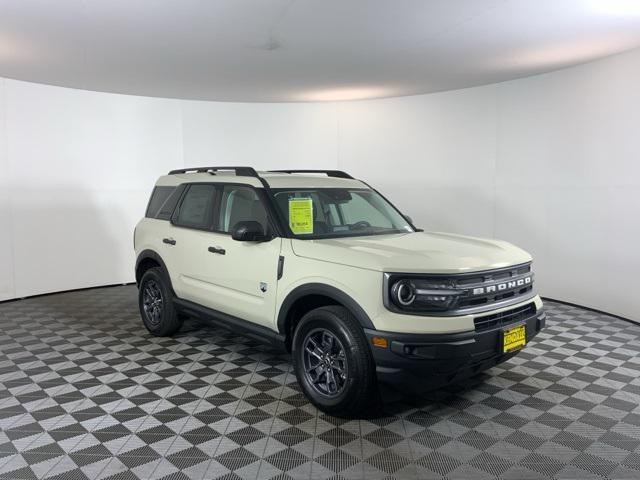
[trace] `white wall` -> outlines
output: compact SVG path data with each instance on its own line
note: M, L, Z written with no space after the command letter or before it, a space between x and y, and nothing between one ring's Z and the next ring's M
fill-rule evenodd
M640 117L640 49L562 71L500 84L436 94L391 99L327 104L241 104L154 99L88 92L3 80L0 87L0 299L94 285L132 281L132 227L143 213L154 178L172 168L217 164L249 164L259 168L342 168L375 185L424 228L508 239L534 253L540 293L640 320L640 297L632 291L640 260L636 247L640 232Z
M0 78L0 300L9 298L13 298L15 292L14 283L13 248L13 235L11 209L11 203L9 193L10 182L7 150L6 109L6 82Z
M496 216L495 235L523 245L535 254L540 286L546 295L614 313L640 321L640 297L635 288L640 267L640 120L640 49L629 53L555 73L503 84L498 86L498 140L496 172Z
M0 163L0 223L2 230L0 237L0 300L60 290L131 281L134 258L132 250L132 231L144 208L156 177L182 161L180 108L176 101L103 94L4 80L2 84L2 116L6 125L0 124L0 142L4 141Z

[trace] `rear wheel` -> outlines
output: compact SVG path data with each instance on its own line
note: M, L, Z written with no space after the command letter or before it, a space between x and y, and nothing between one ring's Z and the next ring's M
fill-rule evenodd
M300 321L295 331L292 346L292 352L294 367L298 381L304 393L317 408L328 413L347 417L368 415L376 411L380 404L375 373L375 365L372 358L361 326L348 310L339 306L325 306L310 311Z
M143 322L148 331L154 335L159 336L169 336L177 332L181 327L183 322L176 310L173 301L173 296L171 290L163 272L160 268L155 267L146 271L142 277L139 287L139 307Z

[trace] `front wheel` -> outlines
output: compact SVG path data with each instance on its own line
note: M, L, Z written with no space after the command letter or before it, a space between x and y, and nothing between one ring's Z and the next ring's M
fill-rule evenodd
M325 306L310 311L300 321L295 331L292 346L292 355L297 379L304 393L317 408L329 414L349 417L367 415L376 411L380 404L375 372L375 366L361 326L348 310L339 306Z
M177 312L173 303L173 295L163 272L161 269L156 267L146 271L142 277L139 287L139 307L143 323L150 333L157 336L170 336L177 332L181 327L183 322Z

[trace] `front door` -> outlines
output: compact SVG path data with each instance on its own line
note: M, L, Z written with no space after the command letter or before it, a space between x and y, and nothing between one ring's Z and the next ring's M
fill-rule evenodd
M254 188L246 185L220 185L221 192L215 205L220 207L214 216L213 231L203 231L191 232L185 246L191 260L181 276L183 291L189 293L185 298L212 309L255 323L276 329L275 315L277 286L277 271L282 239L277 237L267 242L242 242L233 240L230 233L234 225L239 221L250 220L258 221L267 229L268 224L266 208Z

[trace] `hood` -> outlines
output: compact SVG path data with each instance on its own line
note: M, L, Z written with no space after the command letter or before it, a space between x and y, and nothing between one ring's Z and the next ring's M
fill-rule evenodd
M526 252L504 241L484 239L436 232L417 232L411 233L314 240L291 240L294 253L299 256L366 269L387 272L420 273L459 273L488 270L530 262L532 257Z

